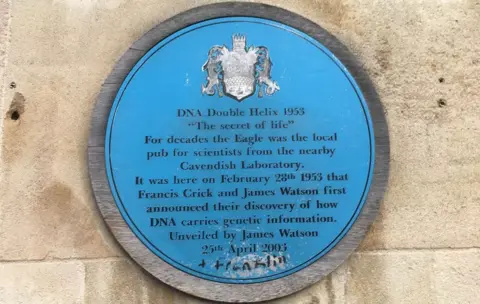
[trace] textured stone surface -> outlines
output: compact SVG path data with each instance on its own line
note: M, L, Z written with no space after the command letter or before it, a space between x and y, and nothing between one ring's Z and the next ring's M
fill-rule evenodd
M5 94L6 87L5 78L7 58L9 42L10 40L9 36L10 30L9 32L10 14L10 4L8 0L0 0L0 112L3 112L3 97ZM2 130L0 128L0 134L2 134ZM2 124L0 121L0 127Z
M436 292L436 299L438 304L474 304L480 302L480 249L465 250L460 252L456 251L443 251L434 253L435 262L434 275L433 279Z
M432 282L433 278L433 254L421 252L418 253L410 252L405 253L374 253L354 254L349 263L349 272L347 282L346 303L357 304L363 303L367 304L412 303L436 303L435 298L435 293Z
M17 303L27 303L52 304L56 303L61 304L67 303L76 304L83 304L83 296L85 287L84 282L85 271L84 266L81 262L61 262L57 263L53 262L46 263L18 263L0 264L0 303L4 304Z
M346 271L345 265L342 265L321 281L308 288L290 296L269 302L275 304L287 304L291 303L306 304L318 304L323 303L336 304L345 303L345 293Z
M420 248L451 247L466 248L472 246L480 246L480 236L479 222L480 214L480 182L466 182L453 181L443 183L421 184L410 183L402 184L391 183L385 201L381 208L380 215L377 219L373 228L363 243L362 249L382 248Z
M95 261L85 262L85 268L86 278L85 282L86 288L85 299L85 303L126 304L139 304L143 302L143 275L138 266L127 260L97 260Z
M0 209L0 259L7 260L112 256L121 254L106 230L92 199L86 167L86 143L91 105L102 81L102 71L109 69L96 55L105 55L94 51L98 43L87 41L90 32L83 28L85 20L79 19L71 24L67 16L66 7L46 1L14 1L13 5L14 17L11 23L12 27L7 82L16 81L17 87L5 94L5 108L18 111L20 118L14 121L5 115L2 158L3 175L9 186L0 188L0 194L3 199ZM90 52L84 45L90 45Z
M392 157L390 183L379 216L361 249L345 266L321 282L299 293L271 303L317 304L323 303L479 303L480 192L480 43L480 2L476 0L384 1L356 0L265 0L264 3L277 5L303 15L327 29L349 47L372 77L384 105L390 129ZM101 85L116 61L130 44L159 22L191 7L220 1L162 0L0 0L0 83L2 120L0 210L0 303L140 303L183 304L212 303L188 296L156 281L139 269L137 265L115 257L124 255L104 225L92 197L87 174L86 149L91 110ZM18 120L10 120L14 110L20 115ZM16 82L16 88L9 89L10 82Z
M413 251L406 251L366 253L355 253L348 263L348 273L346 293L346 303L350 304L359 303L378 304L397 303L480 303L480 249L460 249L459 250Z

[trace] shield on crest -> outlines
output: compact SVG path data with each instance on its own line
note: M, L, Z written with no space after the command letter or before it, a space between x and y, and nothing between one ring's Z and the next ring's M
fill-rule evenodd
M209 54L209 58L202 68L203 71L207 71L207 84L202 86L202 93L212 96L217 92L220 97L226 95L237 100L239 102L254 94L258 85L259 87L259 97L263 97L264 93L268 95L273 95L276 91L280 89L277 83L271 80L270 73L272 64L268 54L268 49L264 47L256 47L250 46L247 50L246 43L246 37L243 35L232 35L233 47L231 51L225 46L215 46L210 49Z

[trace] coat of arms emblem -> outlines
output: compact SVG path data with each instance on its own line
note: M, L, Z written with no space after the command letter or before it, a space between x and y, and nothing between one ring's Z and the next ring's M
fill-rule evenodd
M217 92L220 97L226 95L235 99L239 102L254 94L258 86L258 96L263 98L263 94L272 95L280 89L279 84L272 80L270 76L272 65L267 48L262 46L256 47L251 46L247 49L246 35L232 35L233 47L231 51L225 46L214 46L209 50L207 62L203 65L202 70L207 72L207 84L202 86L202 94L213 95Z

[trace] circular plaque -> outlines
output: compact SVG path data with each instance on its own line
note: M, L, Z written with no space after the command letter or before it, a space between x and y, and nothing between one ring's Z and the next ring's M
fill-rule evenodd
M295 14L267 5L239 3L225 3L196 8L164 22L137 41L120 60L103 86L95 110L89 144L89 166L95 197L106 222L119 242L135 261L157 278L174 287L203 298L227 302L262 301L287 295L318 281L342 263L358 245L375 216L387 181L389 152L388 132L381 104L366 74L343 45L319 26Z

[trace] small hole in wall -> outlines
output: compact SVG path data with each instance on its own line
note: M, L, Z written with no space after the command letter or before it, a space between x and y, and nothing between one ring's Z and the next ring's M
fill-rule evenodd
M442 77L441 77L437 80L441 83L444 83L445 81L446 80Z
M14 111L10 114L12 115L10 116L12 120L16 121L17 120L20 118L20 115L18 111Z
M9 86L10 88L11 89L17 88L15 87L17 86L15 82L11 82Z
M447 104L446 100L441 98L441 99L438 100L437 103L439 107L445 107Z

